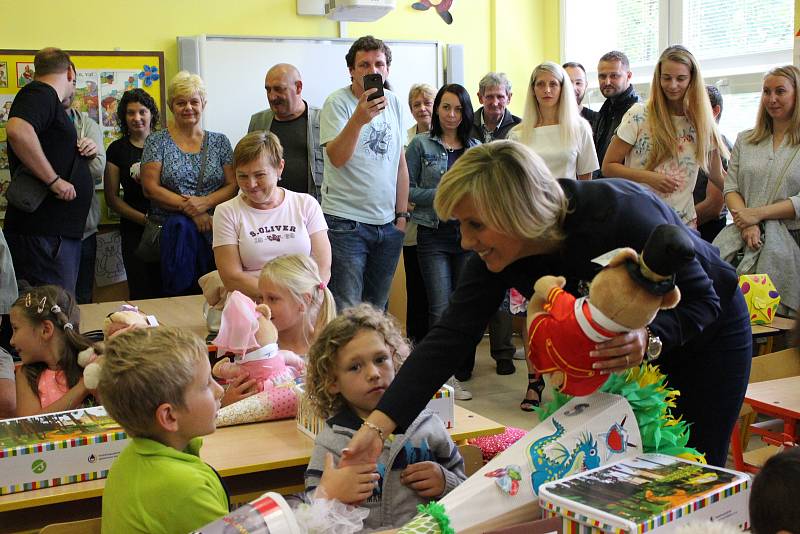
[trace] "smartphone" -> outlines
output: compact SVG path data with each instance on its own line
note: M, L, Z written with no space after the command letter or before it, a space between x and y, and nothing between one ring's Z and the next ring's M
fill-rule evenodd
M367 100L370 101L380 97L384 96L383 80L381 75L377 73L368 74L363 77L363 84L365 91L372 88L376 88L379 90L369 96Z

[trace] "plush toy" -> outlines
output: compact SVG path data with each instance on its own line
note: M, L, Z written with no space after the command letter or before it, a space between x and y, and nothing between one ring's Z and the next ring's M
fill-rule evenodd
M124 305L118 310L108 315L104 320L103 329L104 338L108 339L123 332L138 328L143 328L159 325L153 316L148 316L139 311L137 307L129 305ZM78 355L78 364L84 368L83 376L85 385L90 389L94 389L98 386L102 362L102 356L95 351L95 345L82 351Z
M588 296L577 299L563 290L566 281L563 277L545 276L537 280L534 286L534 294L528 306L528 358L539 374L553 373L553 381L563 393L579 396L588 395L600 387L609 378L591 366L597 360L589 357L589 353L598 344L609 340L617 335L645 327L652 321L659 310L673 308L680 301L680 291L675 285L675 273L695 256L693 244L685 230L674 225L660 225L653 230L640 256L631 248L621 249L591 283Z
M213 342L219 349L220 353L234 353L234 362L224 358L215 364L212 371L214 376L227 380L233 379L246 371L251 379L255 379L260 392L277 385L292 381L303 374L305 364L302 358L293 352L279 349L277 344L278 332L271 320L271 309L265 304L256 305L251 299L240 292L234 291L228 297L222 315L219 333Z

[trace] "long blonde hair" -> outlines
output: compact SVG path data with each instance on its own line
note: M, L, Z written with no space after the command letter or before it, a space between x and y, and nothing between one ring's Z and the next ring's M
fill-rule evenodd
M651 87L651 96L646 106L648 123L651 134L651 149L645 165L646 169L651 170L667 159L677 157L676 132L666 98L660 84L663 62L671 61L686 65L690 72L690 81L683 98L684 112L687 119L696 131L696 149L695 158L702 170L709 172L709 152L718 151L721 158L727 158L729 154L717 126L699 66L693 55L683 46L673 45L663 51L654 71Z
M790 127L786 134L790 145L795 145L800 144L800 69L792 65L787 65L770 69L764 76L764 82L768 76L781 76L787 78L794 88L795 94L794 108L790 122ZM759 106L755 126L745 138L750 143L757 144L771 136L774 132L774 126L772 118L767 112L762 98L759 102Z
M552 74L560 84L561 91L558 102L558 123L561 127L561 140L566 145L572 145L577 143L580 135L581 120L571 81L565 70L559 65L553 62L547 61L537 66L532 72L528 86L524 113L522 123L514 128L516 139L530 147L533 141L534 131L541 118L539 107L534 88L537 77L544 72Z
M326 325L336 317L336 311L334 297L320 276L318 265L312 257L302 254L292 254L278 257L267 262L262 269L259 278L263 280L267 280L287 290L297 302L306 304L305 312L303 316L302 327L303 340L307 344L311 344L314 335L319 333Z

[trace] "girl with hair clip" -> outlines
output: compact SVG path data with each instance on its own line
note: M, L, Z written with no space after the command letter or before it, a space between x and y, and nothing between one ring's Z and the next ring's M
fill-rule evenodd
M591 179L592 173L599 168L590 125L580 115L575 98L571 81L565 70L555 63L547 61L537 66L532 72L528 89L523 120L521 124L513 129L509 138L518 141L532 148L544 161L553 176L557 178L566 178Z
M278 344L281 349L292 351L300 355L306 355L316 336L336 315L334 298L320 274L315 260L310 256L299 254L293 254L279 257L267 262L261 270L258 283L263 302L269 306L272 312L272 321L278 331Z
M84 405L93 392L85 386L82 371L77 360L78 353L92 345L90 341L79 333L79 310L72 296L62 288L52 285L45 285L24 291L12 306L10 313L12 331L11 344L22 358L22 366L18 369L16 379L17 403L17 416L21 417L70 410Z
M728 152L717 127L699 66L693 55L683 46L673 45L662 52L655 69L648 104L635 103L624 116L607 150L601 171L605 177L621 177L647 185L677 212L683 222L695 229L697 218L694 206L693 192L699 169L703 169L717 188L723 189L723 179L721 157L728 158Z

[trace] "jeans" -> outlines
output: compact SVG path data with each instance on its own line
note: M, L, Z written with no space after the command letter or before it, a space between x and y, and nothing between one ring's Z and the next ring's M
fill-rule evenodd
M420 268L424 282L429 304L429 325L432 326L437 323L447 308L450 296L471 253L462 249L460 243L461 239L460 228L457 222L441 222L438 228L418 227L418 239L417 252Z
M331 215L325 214L332 251L331 277L329 287L340 311L363 302L367 302L385 310L393 277L399 260L404 234L391 223L380 225L371 225Z
M74 295L76 286L81 253L81 240L59 236L41 235L28 235L6 232L5 236L12 256L15 271L18 280L24 280L34 286L49 284L58 285Z
M78 304L86 304L92 302L92 298L95 276L95 267L97 244L97 234L95 233L82 240L81 245L81 252L79 268L76 284L76 300Z

